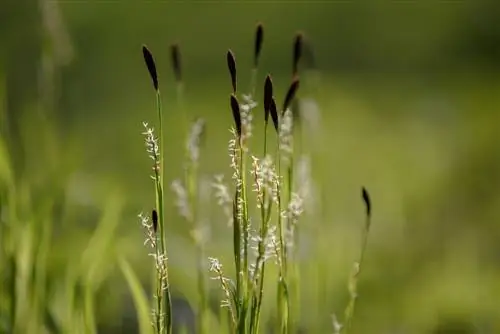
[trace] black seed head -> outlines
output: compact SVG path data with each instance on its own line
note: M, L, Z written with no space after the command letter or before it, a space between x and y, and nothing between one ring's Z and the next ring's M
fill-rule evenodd
M263 24L259 23L256 28L255 42L254 55L254 67L257 68L258 66L259 58L262 47L263 39Z
M172 44L170 49L171 53L171 58L172 66L175 78L178 83L182 81L181 60L180 49L178 44Z
M155 62L153 57L151 53L148 48L144 45L143 45L142 50L143 52L143 56L148 70L153 83L154 88L157 92L158 90L158 79Z
M157 211L153 209L152 212L152 220L154 233L157 233L158 223L158 216Z
M273 87L272 80L270 75L267 75L266 80L265 78L264 93L264 101L265 119L265 123L267 124L269 116L271 103L273 96Z
M241 117L240 112L239 103L235 95L231 93L230 102L232 111L238 136L239 137L241 137Z
M233 93L236 93L237 84L236 79L237 81L236 72L236 64L234 55L232 51L230 50L228 50L227 55L227 63L231 78L232 87L233 89Z
M271 101L270 108L270 112L273 122L276 132L279 133L278 128L279 123L278 116L277 108L276 103L274 98L272 98Z
M366 214L368 217L371 216L371 202L369 194L365 187L362 187L362 198L364 202L366 210Z
M282 112L284 113L290 106L295 96L299 86L299 81L298 77L295 77L290 86L287 92L284 102Z
M293 51L293 73L292 71L293 76L296 76L298 72L298 67L299 61L302 55L303 35L300 31L295 37Z

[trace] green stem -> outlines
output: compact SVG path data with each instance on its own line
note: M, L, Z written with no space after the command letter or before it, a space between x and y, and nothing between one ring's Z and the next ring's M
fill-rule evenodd
M345 311L344 329L346 334L350 332L353 317L357 298L358 297L357 288L358 279L361 272L362 264L364 259L367 243L369 231L370 221L370 217L368 214L366 217L365 227L363 231L363 236L361 250L358 262L356 263L351 276L349 284L350 299Z
M162 149L164 149L163 123L163 117L161 99L160 91L158 90L156 95L157 99L157 107L159 123L159 139L160 145L159 170L156 175L156 189L157 207L159 219L159 223L160 245L163 255L168 258L167 255L165 230L164 209L164 201L163 197L164 183L164 162ZM170 289L168 279L168 268L165 279L165 291L160 291L160 295L165 294L166 299L165 326L167 334L172 333L171 304L171 300ZM163 312L163 303L159 301L162 310Z

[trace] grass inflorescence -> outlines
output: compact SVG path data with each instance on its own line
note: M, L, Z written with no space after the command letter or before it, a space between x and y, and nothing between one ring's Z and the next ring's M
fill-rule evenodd
M258 84L259 61L262 53L264 37L264 26L260 22L256 27L249 89L246 94L240 94L237 73L238 64L233 51L227 50L226 59L230 79L229 108L234 124L231 129L228 147L232 186L227 186L221 176L217 176L213 184L216 197L229 219L232 230L232 253L235 276L231 277L225 267L216 256L207 257L205 245L207 241L199 212L199 158L205 131L205 120L196 118L189 127L185 122L186 144L185 148L184 177L172 183L172 189L176 195L179 214L191 228L191 235L198 259L197 274L199 302L197 324L197 333L209 333L211 329L207 318L210 313L206 282L210 277L218 281L223 295L221 306L226 308L230 325L228 329L231 333L253 334L262 331L262 325L264 299L269 297L268 284L274 281L276 315L273 332L282 333L295 333L300 325L300 270L298 261L299 235L298 228L307 194L296 177L297 152L294 141L297 131L295 122L301 118L297 100L300 84L299 69L303 51L304 37L302 33L297 33L294 39L292 51L292 77L282 103L278 105L271 74L267 74L262 85L262 118L255 111L259 105L255 95ZM171 333L173 317L168 276L166 241L168 232L165 227L163 143L163 118L158 76L154 59L148 48L143 46L143 56L155 90L159 133L144 122L147 151L153 162L153 176L156 204L150 216L140 215L145 230L147 242L153 251L156 285L153 310L153 328L156 333ZM344 324L335 323L335 329L348 331L351 326L357 294L357 282L366 247L371 218L371 203L367 190L362 187L362 198L366 207L366 219L360 256L349 280L350 301L345 310ZM170 50L173 73L178 89L178 107L187 121L187 113L182 107L182 74L180 48L178 44L172 44ZM256 151L252 144L254 122L257 126L264 124L263 147ZM273 127L268 129L271 118Z

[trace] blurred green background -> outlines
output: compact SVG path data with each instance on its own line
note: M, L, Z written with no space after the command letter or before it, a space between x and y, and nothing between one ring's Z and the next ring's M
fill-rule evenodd
M73 267L81 267L95 297L96 321L100 333L134 333L135 312L130 293L116 263L116 255L127 257L147 287L151 267L137 214L154 206L154 191L148 174L152 168L144 147L142 121L155 124L154 94L141 54L141 44L147 44L156 58L165 112L165 158L167 183L182 176L183 139L182 113L207 119L207 135L201 157L201 174L209 181L217 173L228 173L227 143L232 122L229 107L230 82L224 55L229 47L236 55L240 90L245 91L249 83L255 23L264 22L264 45L258 79L257 99L260 103L265 74L272 73L278 101L282 101L291 76L292 40L300 29L312 47L301 63L302 80L299 98L317 103L319 120L304 127L303 149L311 154L314 183L318 186L315 209L303 218L301 325L306 333L331 333L331 313L342 314L347 298L347 279L358 250L364 214L359 189L364 184L371 193L374 216L353 330L357 333L500 333L500 26L500 2L495 0L453 1L100 1L1 0L0 9L0 82L2 221L22 226L29 221L52 223L46 263L47 281L54 281L46 296L60 320L66 292L58 292L59 276L64 283ZM186 313L184 300L196 310L195 252L175 208L173 195L169 193L167 206L170 276L179 315ZM208 253L221 258L230 269L231 232L214 200L203 207L204 217L211 230ZM185 109L178 108L168 46L176 41L180 45L185 83ZM261 107L255 115L256 152L260 154L262 126ZM14 249L30 237L21 228ZM218 285L210 281L216 310ZM270 308L275 298L271 288L268 297ZM7 253L5 228L2 249ZM102 228L101 239L91 237ZM35 227L30 238L39 235Z

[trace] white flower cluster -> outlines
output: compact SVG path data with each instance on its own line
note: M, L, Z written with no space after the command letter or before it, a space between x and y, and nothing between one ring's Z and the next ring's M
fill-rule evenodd
M192 214L189 203L188 198L188 194L184 186L181 181L177 179L172 182L171 187L172 190L176 196L176 200L175 204L179 211L179 214L188 221L192 221Z
M150 244L151 248L155 249L157 244L157 240L155 231L153 223L152 223L147 215L145 215L141 212L138 216L145 231L146 237L144 244L145 245Z
M292 197L288 205L287 209L282 212L282 217L287 220L286 239L286 248L290 249L294 246L295 234L295 228L298 222L299 217L303 212L303 200L297 193L292 193Z
M232 209L232 201L228 188L224 183L224 174L214 176L215 180L212 184L215 194L214 195L217 201L217 204L222 207L224 214L228 220L228 226L232 226L233 222Z
M283 159L289 161L293 152L293 115L290 109L286 109L284 113L279 124L279 144L280 149Z
M245 143L252 135L252 129L253 131L252 122L253 118L252 111L257 105L256 101L254 101L252 95L242 95L243 102L240 106L242 133L241 135L242 143ZM245 151L247 149L245 145L244 147Z
M267 155L264 159L260 160L256 157L252 155L252 173L254 177L254 190L257 195L257 204L258 208L264 207L267 210L269 206L269 201L265 198L264 194L268 195L270 200L278 204L279 179L274 165L271 156Z
M232 291L234 288L234 284L230 278L224 277L222 264L220 262L217 258L210 257L208 258L210 267L209 266L209 271L216 274L212 279L218 280L225 295L225 299L221 300L221 307L226 307L230 309L231 314L234 320L236 318L235 314L236 314L233 308L231 300L232 296Z
M250 265L249 270L250 278L255 281L259 278L256 274L260 272L262 267L263 263L273 258L276 259L278 258L279 248L279 243L278 238L276 233L277 229L273 224L268 230L266 236L263 241L259 235L255 233L251 238L251 248L257 261L253 264ZM263 248L261 256L259 247L262 243Z
M195 164L199 161L200 151L200 144L201 140L205 127L205 120L200 118L193 123L188 139L186 143L186 147L189 157L191 163Z
M154 162L153 170L155 171L155 175L158 173L160 165L160 151L158 141L154 134L154 128L150 127L147 122L143 122L143 126L146 130L142 133L145 137L146 150L149 156ZM156 176L152 176L153 179L156 179Z

